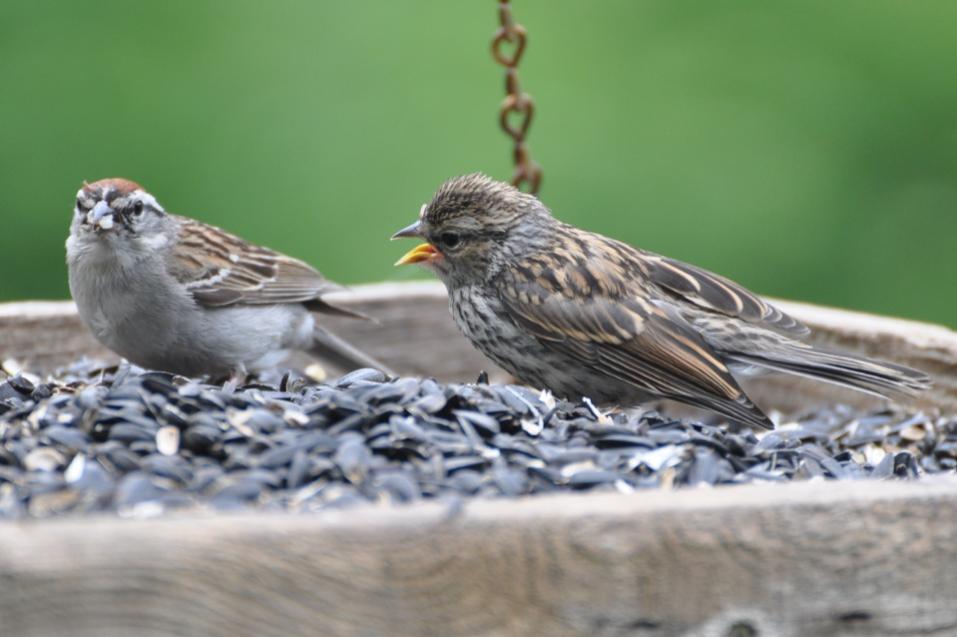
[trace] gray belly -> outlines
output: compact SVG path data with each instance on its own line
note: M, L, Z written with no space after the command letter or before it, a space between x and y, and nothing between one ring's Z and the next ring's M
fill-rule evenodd
M206 374L228 374L243 368L253 370L279 362L283 349L305 347L311 344L312 318L301 305L290 305L201 309L187 292L162 275L145 282L139 272L135 276L114 268L105 270L98 266L82 267L70 264L70 287L81 318L98 340L114 352L139 366L192 376Z
M163 300L167 295L158 292L153 282L136 280L134 276L104 276L95 268L70 268L70 288L80 316L96 338L108 347L124 357L135 360L137 351L151 348L162 349L170 345L170 322L183 314L187 307L172 308L170 302Z

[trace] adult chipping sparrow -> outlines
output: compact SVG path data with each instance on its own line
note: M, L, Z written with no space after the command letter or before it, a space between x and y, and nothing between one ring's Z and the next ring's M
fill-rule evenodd
M360 316L325 301L324 295L342 289L304 262L249 243L218 228L188 218L167 213L152 195L131 180L112 178L85 185L78 191L70 233L66 243L70 289L82 320L102 344L139 366L187 375L226 375L259 370L279 363L289 349L303 350L344 369L369 366L386 369L378 362L317 324L313 312Z
M421 263L436 273L447 286L451 313L459 327L479 350L524 382L572 399L584 396L606 403L631 404L650 398L665 398L710 410L737 422L771 429L774 425L743 391L734 376L757 368L805 376L880 395L917 392L930 384L927 375L909 368L815 348L801 341L809 329L732 281L704 270L562 223L536 198L478 173L448 180L421 211L418 220L392 237L422 237L428 241L405 254L396 264Z

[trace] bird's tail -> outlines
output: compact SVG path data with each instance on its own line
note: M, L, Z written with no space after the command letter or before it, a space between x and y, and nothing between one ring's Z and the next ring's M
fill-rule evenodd
M727 358L742 363L830 382L861 391L885 397L896 394L910 396L928 388L931 383L930 378L922 372L903 366L842 353L833 352L795 343L753 352L726 352Z
M328 362L344 371L351 371L355 369L368 367L377 369L390 376L397 375L390 368L336 335L317 325L314 329L314 342L309 352L324 361Z

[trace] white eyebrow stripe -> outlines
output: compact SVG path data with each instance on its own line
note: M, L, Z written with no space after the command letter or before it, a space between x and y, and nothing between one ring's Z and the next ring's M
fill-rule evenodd
M164 210L152 195L140 189L133 192L133 197L140 200L146 205L161 211Z

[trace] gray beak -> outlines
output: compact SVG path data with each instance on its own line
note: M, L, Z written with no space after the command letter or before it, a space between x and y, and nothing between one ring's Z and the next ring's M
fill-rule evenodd
M422 237L423 235L421 229L421 221L416 221L416 222L396 232L391 238L393 240L401 238L407 238Z
M104 201L100 200L95 205L87 214L86 222L95 228L101 228L105 230L112 228L114 219L114 210Z

